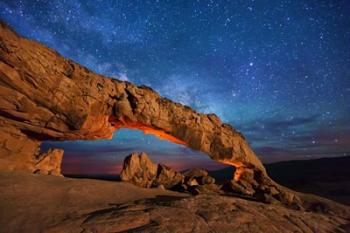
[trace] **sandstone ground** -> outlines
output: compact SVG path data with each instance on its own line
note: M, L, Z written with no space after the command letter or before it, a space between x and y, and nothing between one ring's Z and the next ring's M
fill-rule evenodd
M260 203L230 196L216 195L202 195L194 196L158 189L148 189L140 188L128 183L113 181L106 181L83 179L75 179L42 175L34 175L14 172L10 173L0 172L0 232L120 232L259 232L350 232L350 208L331 201L327 201L330 212L320 208L318 212L295 211L278 205Z

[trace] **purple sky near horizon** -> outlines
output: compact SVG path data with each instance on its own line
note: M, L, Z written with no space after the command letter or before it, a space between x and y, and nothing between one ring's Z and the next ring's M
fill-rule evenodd
M350 155L350 1L303 0L297 1L286 0L188 1L182 0L114 1L64 0L60 1L0 0L0 18L22 35L41 42L94 71L107 76L149 86L165 97L189 106L200 112L217 114L224 122L229 123L243 133L257 154L264 162ZM159 140L136 131L122 130L114 135L113 140L107 141L47 142L42 147L63 147L65 151L63 168L68 172L85 173L116 172L123 158L132 151L147 151L156 162L165 162L179 169L194 166L201 166L212 169L221 167L206 156L181 146Z

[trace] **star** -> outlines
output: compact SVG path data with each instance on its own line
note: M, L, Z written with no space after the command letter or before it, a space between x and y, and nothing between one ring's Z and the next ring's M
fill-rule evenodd
M350 145L346 144L350 137L350 82L350 44L345 42L350 40L348 9L350 5L345 1L313 4L306 0L295 1L271 0L269 4L256 1L130 1L122 5L117 1L36 1L0 1L0 17L20 34L31 39L37 40L54 49L64 56L77 62L102 75L149 86L165 97L187 105L202 113L215 113L225 122L231 124L243 133L256 152L267 162L272 156L265 151L267 147L279 151L278 160L292 159L299 155L306 156L339 155L341 151L350 151ZM183 154L182 148L152 139L128 130L115 134L113 141L102 141L106 145L127 151L135 145L139 145L138 149L149 150L160 156L162 149L173 154ZM89 144L102 156L100 142L96 141ZM65 143L67 154L71 154L72 145ZM84 147L83 142L78 142L78 146ZM97 156L91 151L91 157Z

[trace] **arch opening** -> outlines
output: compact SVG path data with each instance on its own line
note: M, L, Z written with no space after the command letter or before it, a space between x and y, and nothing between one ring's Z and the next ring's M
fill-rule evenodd
M182 171L193 168L200 168L212 171L222 169L226 167L226 165L213 160L205 154L201 152L193 150L180 141L169 140L169 136L159 130L155 130L138 124L133 124L126 126L118 125L111 140L87 140L65 141L46 141L42 143L41 150L46 151L51 148L56 148L63 149L64 153L61 166L61 171L64 176L71 177L78 177L104 179L117 179L122 167L123 161L126 156L134 152L146 152L154 163L159 163L164 164L178 171Z

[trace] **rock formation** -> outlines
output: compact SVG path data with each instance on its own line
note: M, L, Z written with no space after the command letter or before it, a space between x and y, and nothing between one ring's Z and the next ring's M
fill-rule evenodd
M264 190L268 187L278 186L268 178L264 167L252 150L243 136L230 125L223 123L215 114L201 114L188 107L162 97L150 88L145 86L137 86L131 83L101 76L74 62L64 58L55 51L37 42L29 40L20 36L2 22L0 28L0 170L21 170L33 173L38 171L37 167L44 155L39 150L40 143L44 140L89 140L107 138L111 138L114 131L123 128L137 129L205 153L216 161L236 167L235 181L239 180L240 174L248 168L260 186L259 190ZM40 173L51 173L52 165L39 167ZM250 188L245 187L245 192L254 193ZM48 159L52 162L56 161L58 167L59 161Z
M154 186L158 186L162 185L165 188L172 188L182 183L183 183L184 177L181 173L174 170L162 164L158 164L157 175L155 180L154 181Z
M160 164L155 164L151 161L146 153L143 152L139 154L135 153L128 156L124 159L123 168L120 175L121 180L130 182L140 187L150 188L151 187L157 187L161 185L165 188L171 188L176 185L182 183L184 178L182 174L164 165Z
M237 167L250 167L265 172L263 165L251 149L243 136L231 126L221 122L216 115L198 113L190 108L164 98L148 87L143 86L139 87L127 82L104 77L94 73L72 61L64 58L54 51L37 42L20 37L3 23L0 25L0 119L1 135L0 156L1 158L0 169L26 169L31 172L34 159L37 154L39 144L44 140L66 140L111 138L114 131L120 128L126 128L139 129L166 139L206 153L214 160Z
M34 173L38 173L52 175L61 176L61 163L64 151L61 149L50 149L45 153L40 153L38 159L37 157L37 162L35 166L36 171L35 169Z
M134 184L140 187L148 188L153 187L160 187L195 194L213 192L219 193L220 189L215 184L215 179L209 176L207 171L199 169L190 170L182 174L162 164L155 164L151 161L146 153L143 152L139 154L135 153L131 154L124 159L123 168L120 175L122 181L126 181Z
M155 178L157 174L157 165L152 163L152 162L148 157L146 153L142 153L139 155L135 153L134 153L124 158L123 168L120 174L120 176L121 180L130 182L140 187L149 188L151 187Z
M282 204L295 209L303 209L303 204L299 196L274 183L272 180L258 172L255 172L251 169L247 168L236 171L233 179L225 183L223 186L215 184L215 179L207 174L209 173L202 169L192 169L187 171L182 174L162 164L155 164L151 161L146 153L143 152L139 154L134 153L128 156L124 159L123 168L120 175L122 180L132 183L140 187L148 188L153 187L160 187L177 191L190 193L196 195L206 193L218 194L227 193L225 194L233 193L243 197L247 197L267 203Z
M62 177L40 175L34 176L28 174L15 172L11 173L0 172L0 232L10 233L15 232L32 233L43 232L47 233L90 232L123 232L134 233L148 232L215 233L242 232L257 233L302 233L325 233L336 232L343 233L350 232L350 207L322 198L309 197L313 200L310 204L311 210L305 212L292 210L281 206L272 204L268 205L261 203L223 195L202 195L190 196L182 193L154 188L150 189L141 188L124 182L107 182L99 180L60 178Z

